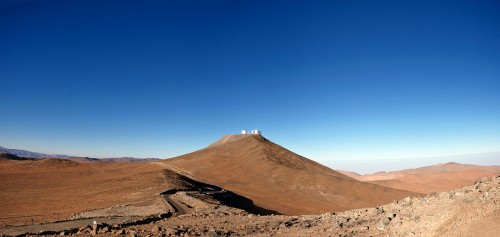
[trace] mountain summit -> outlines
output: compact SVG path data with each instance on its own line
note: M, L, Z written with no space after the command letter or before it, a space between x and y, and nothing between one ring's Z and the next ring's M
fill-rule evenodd
M272 142L261 135L249 134L227 135L206 148L185 155L161 161L218 186L225 188L250 199L258 206L284 214L290 215L323 213L329 211L339 211L379 205L408 196L415 196L415 193L388 188L356 180L288 150Z

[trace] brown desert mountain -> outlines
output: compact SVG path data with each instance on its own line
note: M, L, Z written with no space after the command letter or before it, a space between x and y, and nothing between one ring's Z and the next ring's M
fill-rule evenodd
M399 171L387 172L381 172L367 175L349 176L362 181L369 182L388 187L420 193L427 193L448 191L459 188L471 185L483 177L494 177L500 174L500 166L484 166L465 164L451 162L449 163L429 166L413 169L408 169ZM348 171L344 173L348 175Z
M222 187L250 199L258 206L284 214L291 215L321 213L329 211L339 211L379 205L409 196L415 196L415 193L388 188L356 180L294 153L274 143L259 135L230 135L222 138L208 147L192 153L161 161L165 164L172 166L203 181Z

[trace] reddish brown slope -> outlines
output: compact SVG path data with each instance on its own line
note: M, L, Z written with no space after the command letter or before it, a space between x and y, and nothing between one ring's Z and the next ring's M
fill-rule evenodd
M159 194L167 189L177 187L171 179L165 175L163 168L157 165L144 162L137 163L123 162L103 162L81 163L65 159L28 159L12 156L2 155L0 159L0 225L7 224L26 224L36 222L45 222L68 219L73 213L131 203L141 202L145 205L159 201Z
M223 138L217 142L206 148L192 153L163 161L168 164L180 168L216 185L220 186L253 200L256 205L285 214L295 215L300 214L323 213L329 211L337 211L378 205L408 196L413 196L415 193L392 189L358 181L296 154L270 141L259 135L232 135Z
M361 175L355 172L343 170L335 170L335 171L345 175L352 178L359 180L359 179L361 176Z
M441 164L413 169L390 172L379 173L370 175L364 175L356 178L362 181L370 182L388 187L423 193L427 193L448 191L459 188L471 185L483 177L494 177L500 174L500 166L485 166L462 164L450 162L451 163Z

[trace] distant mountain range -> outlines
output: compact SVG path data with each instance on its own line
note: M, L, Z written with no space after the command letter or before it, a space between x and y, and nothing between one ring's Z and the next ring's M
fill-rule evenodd
M80 162L104 161L111 162L135 162L146 161L161 160L158 158L138 158L128 157L106 158L99 158L79 157L57 154L48 154L33 152L25 150L17 149L11 149L0 146L0 153L6 153L14 155L18 157L31 158L54 158L71 159Z
M54 158L67 158L71 156L66 155L50 154L46 154L34 152L23 150L17 149L13 149L5 148L0 146L0 152L2 152L12 154L20 157L35 158L49 158L47 157Z

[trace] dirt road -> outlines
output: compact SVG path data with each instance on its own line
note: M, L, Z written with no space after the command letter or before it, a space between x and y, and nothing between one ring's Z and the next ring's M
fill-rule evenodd
M44 232L52 232L57 233L61 232L65 230L77 229L85 226L92 225L93 221L95 221L98 223L105 223L109 225L126 223L135 221L145 218L143 217L108 217L104 218L94 218L74 220L62 221L53 223L39 224L19 226L8 226L0 228L0 235L15 236L29 233L38 234Z
M185 205L182 203L173 198L169 197L172 195L162 195L162 196L167 203L171 206L172 206L175 212L174 214L173 212L173 216L178 216L187 214L192 212L193 210L189 206Z

